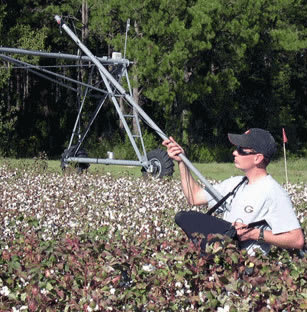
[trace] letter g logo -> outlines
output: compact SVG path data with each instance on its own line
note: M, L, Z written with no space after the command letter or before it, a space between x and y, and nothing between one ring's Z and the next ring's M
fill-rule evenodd
M255 209L251 206L246 206L244 209L245 212L248 213L252 213L254 210Z

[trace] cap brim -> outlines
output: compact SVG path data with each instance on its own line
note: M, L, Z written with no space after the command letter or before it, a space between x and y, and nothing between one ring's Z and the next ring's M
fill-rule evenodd
M246 135L233 134L229 133L228 136L229 141L234 145L237 146L245 147L247 148L249 144L248 144Z

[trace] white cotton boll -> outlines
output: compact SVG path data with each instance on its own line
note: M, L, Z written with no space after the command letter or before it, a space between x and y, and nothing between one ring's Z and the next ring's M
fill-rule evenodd
M4 219L4 225L5 227L8 226L10 221L8 216L7 215Z
M203 303L204 302L206 298L203 292L199 292L198 296L199 296L201 302Z
M182 288L181 290L177 290L176 293L175 297L176 295L176 297L180 297L184 295L184 291Z
M109 217L112 221L113 219L114 221L115 217L112 211L110 211L109 213Z
M144 207L143 207L139 209L140 214L141 213L145 213L146 212L146 208Z
M11 230L8 228L7 227L4 231L5 236L6 235L10 234Z
M22 283L22 285L23 287L28 285L30 283L26 281L22 278L20 278L20 280Z
M144 265L143 264L142 269L147 272L151 272L155 270L156 268L151 264L147 264L149 265Z
M230 308L230 306L229 305L225 305L223 309L223 307L218 307L217 312L229 312Z
M10 294L10 290L7 286L3 286L0 290L0 294L4 296L8 296Z
M180 288L184 287L183 286L181 282L176 282L175 285L175 287Z
M73 228L77 226L77 223L72 221L71 221L68 223L69 227Z
M111 288L110 291L111 294L114 295L116 291L116 289L115 288Z

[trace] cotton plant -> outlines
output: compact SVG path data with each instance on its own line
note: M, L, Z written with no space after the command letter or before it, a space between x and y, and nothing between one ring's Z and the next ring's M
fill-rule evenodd
M24 169L15 169L2 165L0 172L0 310L24 311L59 310L98 311L102 309L113 311L162 311L166 310L185 311L235 311L234 306L240 306L243 312L252 304L256 311L264 303L275 309L287 309L290 304L298 311L303 310L304 299L302 295L306 285L304 274L307 261L289 257L288 253L281 257L278 253L274 262L261 256L251 260L227 240L224 245L209 246L210 253L206 258L200 257L199 251L174 223L174 216L179 210L196 209L205 211L206 207L191 207L186 203L179 180L171 179L136 178L128 177L114 178L110 175L66 173L62 174ZM306 218L307 186L303 184L292 184L288 187L291 200L304 227ZM245 266L254 267L254 273L249 277L245 272ZM276 289L282 296L270 293L268 289ZM258 295L250 297L251 290ZM263 292L257 292L258 284ZM282 272L282 277L275 277Z

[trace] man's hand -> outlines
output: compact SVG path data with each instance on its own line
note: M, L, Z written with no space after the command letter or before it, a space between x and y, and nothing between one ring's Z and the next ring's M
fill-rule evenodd
M253 240L258 240L260 229L254 228L247 228L247 225L239 222L238 222L233 223L233 224L237 231L237 236L240 241Z
M162 145L166 146L169 157L178 162L180 162L182 161L180 157L178 155L182 153L183 154L184 154L184 150L183 149L173 138L174 137L170 137L168 140L164 140L162 143Z
M264 230L264 239L266 243L274 245L283 248L291 249L289 248L302 249L304 246L304 237L301 228L300 228L289 231L277 234L273 234L271 230ZM240 241L244 241L249 239L254 240L258 240L259 236L260 230L259 228L247 228L247 225L239 222L233 223L237 231L237 236Z

